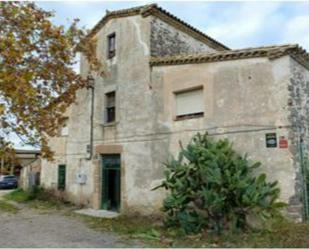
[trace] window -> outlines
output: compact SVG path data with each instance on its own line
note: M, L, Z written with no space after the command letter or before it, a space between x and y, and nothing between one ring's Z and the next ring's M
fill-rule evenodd
M116 113L115 106L115 92L110 92L105 95L106 97L106 122L109 123L114 122L115 120Z
M112 35L111 33L108 37L108 58L111 58L115 56L116 52L116 46L115 41L116 43L116 36L114 32Z
M65 190L66 180L66 165L59 165L58 168L58 190Z
M204 113L203 88L191 90L175 93L176 105L176 119L179 120L198 117L202 117Z

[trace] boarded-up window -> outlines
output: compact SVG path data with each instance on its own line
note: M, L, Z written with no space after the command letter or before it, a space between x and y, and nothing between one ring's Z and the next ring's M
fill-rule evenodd
M182 92L176 93L175 92L176 104L176 115L177 119L190 118L203 116L204 112L203 90L202 88L201 88L198 89L190 90Z
M110 92L106 94L106 121L107 123L114 122L115 120L116 113L115 104L115 92Z
M108 37L108 58L111 58L115 56L116 52L116 36L114 32L112 35L111 33Z

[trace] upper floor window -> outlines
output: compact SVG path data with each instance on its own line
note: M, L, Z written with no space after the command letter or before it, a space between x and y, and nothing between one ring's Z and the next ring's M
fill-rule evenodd
M116 35L117 34L113 33L109 35L108 38L108 58L111 58L115 56L116 52Z
M203 91L202 87L197 89L183 91L175 93L176 105L176 119L179 120L191 118L200 117L204 115L204 106Z
M106 123L110 123L115 121L116 113L115 103L116 97L115 91L107 93L106 92L105 98L106 96Z

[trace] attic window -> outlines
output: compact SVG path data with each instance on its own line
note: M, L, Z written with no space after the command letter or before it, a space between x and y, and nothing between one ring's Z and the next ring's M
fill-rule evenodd
M116 43L115 45L116 39L116 35L117 34L113 33L109 35L108 38L108 57L109 59L115 56L116 52Z

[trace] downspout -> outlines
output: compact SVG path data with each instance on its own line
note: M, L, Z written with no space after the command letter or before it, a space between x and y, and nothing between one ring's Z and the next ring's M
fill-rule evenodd
M91 160L93 155L93 132L94 114L94 80L92 76L90 74L87 79L88 81L88 86L91 90L91 102L90 119L90 133L89 150L89 156L85 159L87 160Z
M306 180L306 171L304 163L303 148L303 138L301 137L301 133L299 130L299 150L300 160L301 176L302 186L303 202L303 206L304 210L303 214L304 220L308 219L309 218L308 201L308 196Z

